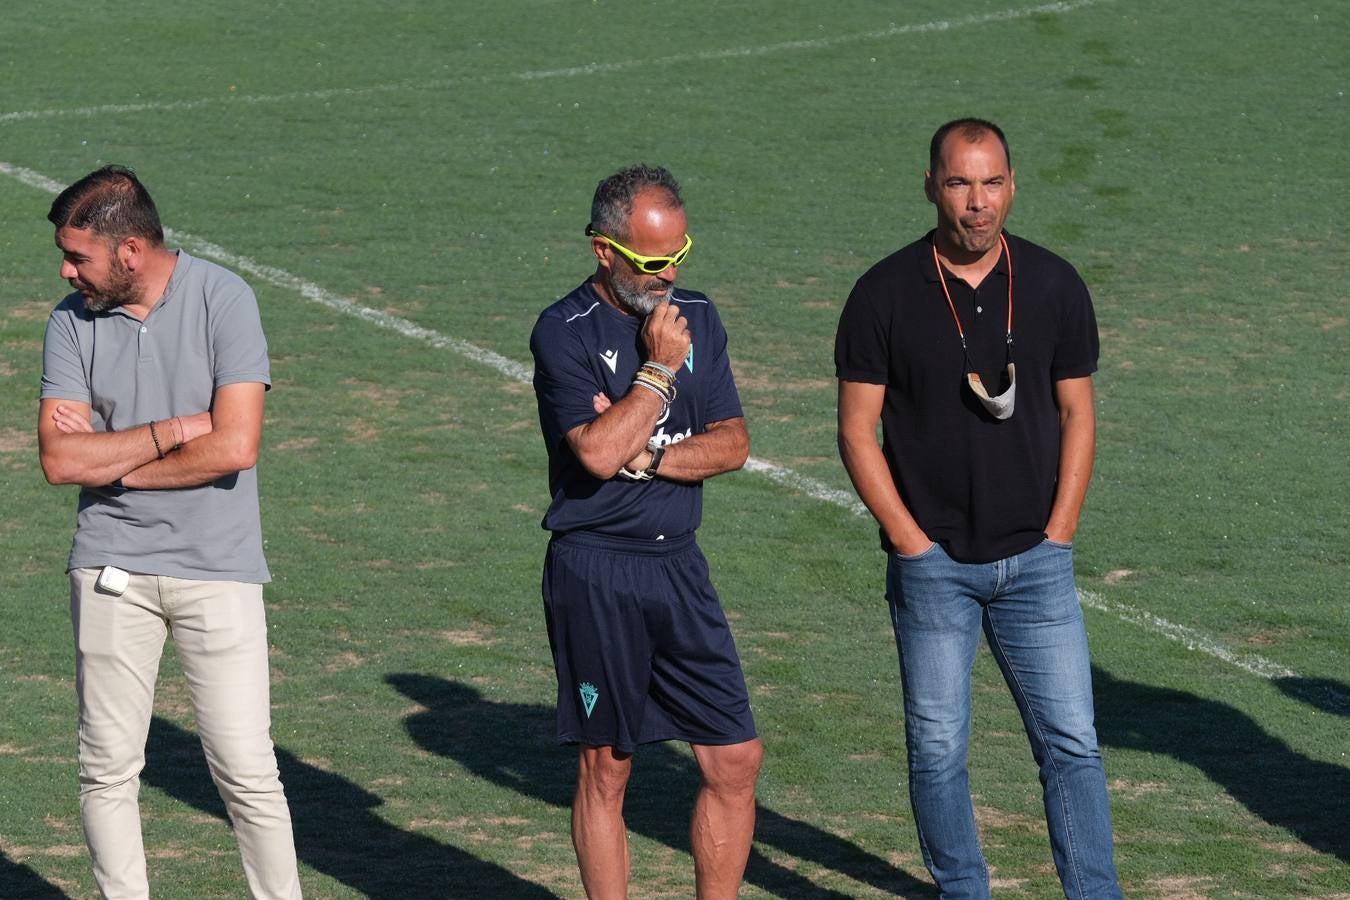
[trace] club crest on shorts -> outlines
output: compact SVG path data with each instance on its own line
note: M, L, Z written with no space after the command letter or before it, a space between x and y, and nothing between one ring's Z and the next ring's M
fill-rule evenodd
M588 682L582 682L579 686L578 690L588 719L591 715L598 698L599 692L595 686Z

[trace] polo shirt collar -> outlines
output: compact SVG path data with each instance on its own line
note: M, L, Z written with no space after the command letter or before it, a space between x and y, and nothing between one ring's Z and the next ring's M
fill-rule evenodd
M149 314L152 314L165 304L175 292L183 280L191 258L180 249L175 252L175 265L163 293L151 309Z
M924 238L925 249L920 258L920 266L924 277L927 282L935 284L939 282L939 275L933 254L929 248L933 243L936 229L932 229ZM1000 274L1006 278L1008 274L1008 254L1000 253L999 257L990 274ZM1003 237L1009 240L1009 252L1011 252L1012 237L1005 229L1002 233Z

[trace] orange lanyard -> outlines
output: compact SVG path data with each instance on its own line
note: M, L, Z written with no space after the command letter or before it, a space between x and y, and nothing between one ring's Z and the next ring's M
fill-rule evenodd
M1003 254L1007 258L1008 272L1008 289L1006 341L1010 349L1012 342L1013 302L1013 269L1011 261L1011 255L1005 237L1000 233L999 237ZM940 284L954 319L962 345L963 351L968 351L967 344L962 324L953 302L943 274L943 271L934 240L932 250Z

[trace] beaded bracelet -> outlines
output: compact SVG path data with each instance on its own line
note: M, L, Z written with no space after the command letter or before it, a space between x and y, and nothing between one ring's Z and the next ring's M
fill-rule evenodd
M673 400L675 395L675 382L663 374L644 365L635 372L634 380L648 384L660 390L668 400Z
M644 380L634 378L633 386L637 386L642 387L652 392L662 399L663 405L668 406L672 398L669 397L666 392L659 387Z
M676 372L653 360L647 360L642 367L650 367L665 375L669 379L673 381L676 377Z
M159 459L163 460L166 455L163 450L157 434L153 419L149 424L150 435Z
M677 391L672 383L661 380L639 369L634 378L634 383L641 383L649 386L659 391L668 402L674 400L677 395Z
M674 384L676 380L676 372L661 364L654 361L648 361L639 366L639 371L645 371L653 376Z

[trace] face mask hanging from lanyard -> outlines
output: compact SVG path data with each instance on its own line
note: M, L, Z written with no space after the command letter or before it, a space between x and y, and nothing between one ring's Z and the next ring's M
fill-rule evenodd
M1015 366L1012 359L1013 283L1013 271L1010 252L1005 237L1001 233L999 237L1003 255L1007 259L1008 273L1008 295L1006 325L1006 370L1009 381L1008 389L999 394L990 396L978 373L974 371L970 361L967 343L961 321L956 310L946 283L935 242L931 245L939 281L956 325L964 356L963 364L966 383L984 408L998 420L1006 420L1013 414L1015 402Z

